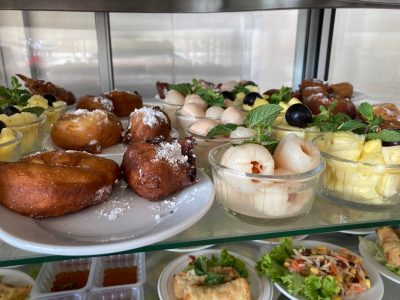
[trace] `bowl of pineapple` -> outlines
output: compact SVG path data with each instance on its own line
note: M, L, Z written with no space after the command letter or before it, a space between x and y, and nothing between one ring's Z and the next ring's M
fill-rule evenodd
M359 134L348 131L327 132L322 136L315 138L314 142L320 150L322 156L326 162L326 168L320 179L318 193L323 197L336 203L358 208L373 209L389 207L395 206L400 204L400 143L395 141L390 142L382 140L368 134Z

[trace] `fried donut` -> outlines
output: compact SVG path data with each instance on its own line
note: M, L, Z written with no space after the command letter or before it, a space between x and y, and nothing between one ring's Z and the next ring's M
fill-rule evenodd
M114 110L113 102L109 99L105 97L101 96L98 96L86 95L80 98L78 103L77 104L77 109L86 109L90 111L92 111L98 109L109 111L109 112L113 112Z
M142 107L143 103L141 95L135 91L134 93L122 91L115 90L110 92L103 94L103 96L109 99L113 102L114 110L114 114L119 117L128 116L134 110Z
M108 199L114 185L120 179L120 172L118 164L111 160L95 156L87 153L74 151L51 151L31 155L21 158L18 162L0 164L0 203L6 207L20 214L36 218L58 216L77 211L87 207L101 203Z
M65 114L53 124L51 131L51 137L53 142L58 146L67 150L77 150L86 151L90 153L100 153L102 149L112 146L120 142L122 138L123 127L118 118L112 113L102 110L98 110L90 111L81 109Z
M144 141L133 142L128 148L124 155L121 167L125 179L132 190L142 197L152 201L158 201L163 199L169 195L178 191L196 182L196 171L195 158L193 151L195 143L193 138L189 137L181 140L164 141L162 138L155 138Z
M131 113L129 125L125 137L125 142L139 141L149 138L162 136L165 140L169 138L171 129L171 123L168 115L157 106L153 107L145 107L138 109Z

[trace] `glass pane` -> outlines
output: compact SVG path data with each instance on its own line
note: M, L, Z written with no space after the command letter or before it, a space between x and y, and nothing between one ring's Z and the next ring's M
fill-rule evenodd
M261 90L292 84L294 65L294 59L298 10L286 10L284 11L274 11L202 14L158 14L110 13L110 23L115 82L116 88L129 90L136 89L146 98L153 98L156 92L154 83L158 80L169 82L179 82L190 81L194 78L201 78L214 82L222 82L230 80L250 79L256 82L261 86Z
M395 100L399 100L400 88L399 82L400 78L399 66L400 56L400 10L378 9L338 9L336 14L328 81L333 82L349 81L353 84L356 90L363 92L373 97L377 97Z
M14 29L16 36L3 41L4 36L11 36L12 32L8 33L2 27L1 36L3 49L9 47L15 47L14 56L6 56L6 74L21 73L39 79L47 80L72 91L77 97L83 94L100 94L100 83L97 54L97 41L94 17L94 13L68 12L53 12L35 11L24 13L18 12L17 17L19 27ZM25 29L22 20L24 20Z
M27 57L28 57L27 48L27 40L26 40L21 11L0 11L0 84L2 85L9 84L11 75L19 73L30 75L30 70Z

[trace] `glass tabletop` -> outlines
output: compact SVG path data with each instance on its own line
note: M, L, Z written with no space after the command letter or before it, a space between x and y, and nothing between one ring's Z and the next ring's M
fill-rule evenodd
M188 229L170 238L158 243L139 248L129 250L124 252L138 252L160 250L175 248L243 241L297 235L330 232L360 228L364 228L375 227L385 225L395 225L400 224L400 208L393 208L385 210L369 211L364 211L357 209L335 205L328 201L321 198L317 197L309 214L294 221L286 223L280 223L276 221L270 224L262 225L252 225L239 220L225 212L223 208L215 201L207 214L194 225ZM59 260L69 258L77 258L70 256L44 255L26 251L15 248L0 241L0 266L7 266Z

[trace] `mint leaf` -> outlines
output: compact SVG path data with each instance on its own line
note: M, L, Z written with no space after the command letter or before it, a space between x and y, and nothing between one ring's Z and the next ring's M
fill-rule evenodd
M220 124L216 126L209 131L207 135L207 137L212 138L216 136L218 136L228 134L234 130L237 129L238 125L237 124L233 124L227 123L229 124Z
M198 256L194 263L194 269L195 275L200 276L207 274L208 270L207 263L207 258L204 256Z
M178 84L170 84L169 86L169 90L175 90L179 92L183 95L186 96L192 93L191 84L189 83L180 83Z
M27 107L29 108L25 108L20 112L27 112L35 114L37 116L39 116L44 112L44 108L40 107Z
M365 129L368 127L367 125L363 123L358 120L349 120L345 122L336 129L339 131L352 131L357 129L361 129L361 128Z
M208 106L218 106L222 107L224 104L224 98L223 96L212 89L207 89L203 87L199 86L194 90L194 93L198 95L204 100L207 102Z
M398 131L385 129L379 132L371 132L366 135L367 140L370 140L379 139L386 142L395 142L400 141L400 132Z
M366 119L368 123L372 121L374 117L373 111L373 107L370 103L366 102L362 102L364 103L361 103L358 109L358 111L364 119Z
M273 104L277 104L282 101L283 102L288 102L291 98L292 89L289 87L282 86L279 92L272 94L269 100L269 102Z
M273 124L283 108L281 106L274 104L266 104L258 107L250 111L247 115L244 121L245 126L251 128L258 130L263 129L270 128Z

